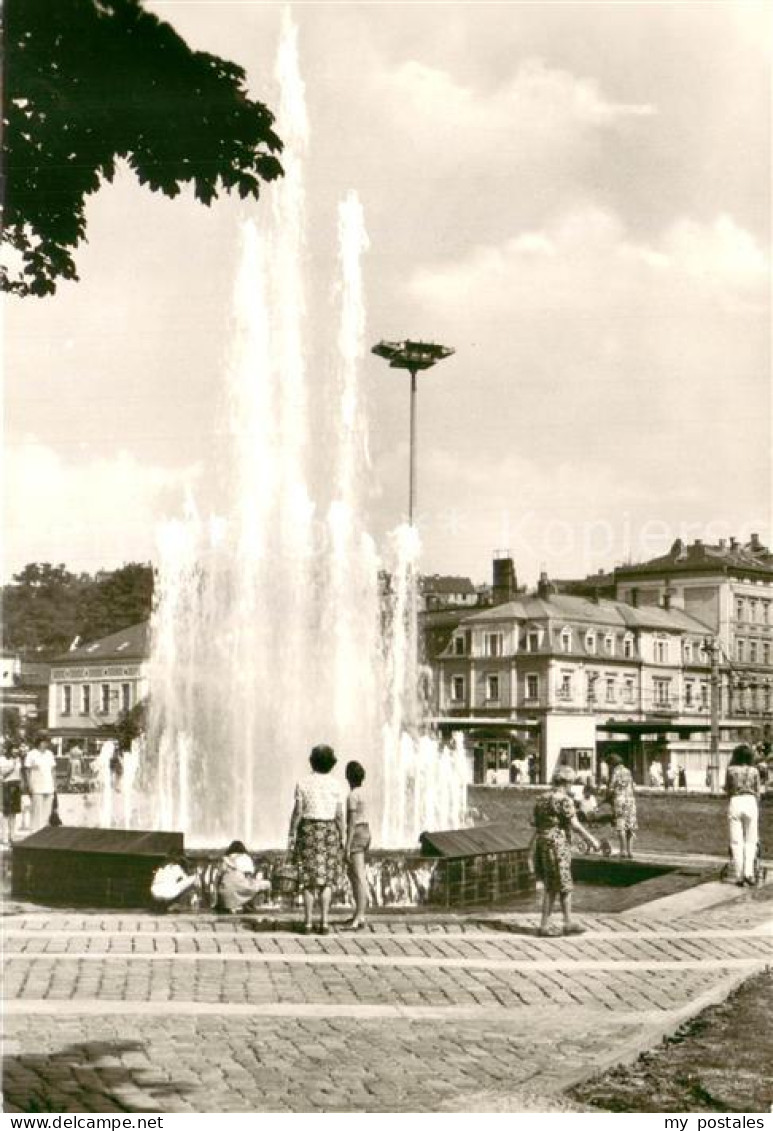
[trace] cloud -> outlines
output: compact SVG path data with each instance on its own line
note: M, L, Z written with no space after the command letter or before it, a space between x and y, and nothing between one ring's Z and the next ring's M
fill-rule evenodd
M410 296L429 307L462 308L487 318L495 311L543 308L582 311L594 308L608 315L627 307L639 309L643 317L648 309L662 310L664 301L684 307L718 299L724 302L766 300L769 277L768 258L752 237L727 214L708 224L685 218L672 223L653 244L632 242L620 218L609 211L589 206L559 216L548 229L521 232L498 245L478 246L454 262L419 268L408 281Z
M79 463L69 462L51 448L31 438L20 444L8 444L4 452L5 512L4 564L6 575L35 560L64 561L72 569L90 571L103 567L113 567L132 560L150 560L154 555L155 525L163 515L177 512L186 487L199 475L196 467L173 469L142 464L125 451L112 456Z
M622 126L626 121L651 117L656 109L650 104L617 103L605 96L598 83L546 65L539 59L523 60L510 80L489 92L462 85L448 73L411 60L381 78L395 104L398 118L411 120L412 150L423 161L454 161L462 174L472 161L482 160L489 166L513 159L518 162L558 156L563 162L583 144L585 134Z

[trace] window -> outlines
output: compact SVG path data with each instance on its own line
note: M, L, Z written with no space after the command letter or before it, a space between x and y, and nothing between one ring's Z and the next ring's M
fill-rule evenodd
M685 682L684 693L684 703L686 708L691 708L694 704L694 686L692 682Z
M762 603L762 618L764 624L769 624L770 620L770 601L764 600Z
M487 656L494 657L502 655L502 635L498 633L487 633L485 636L485 653Z
M453 638L453 651L454 655L461 656L465 654L465 640L464 636L460 635Z
M657 639L655 642L655 661L661 663L668 663L668 641L664 639Z
M736 659L741 662L744 662L746 657L745 640L738 640L736 643Z
M539 651L539 634L535 631L530 631L527 635L527 651L533 653Z
M626 677L624 681L623 696L625 702L629 704L633 703L634 699L634 681L633 677Z
M670 680L656 678L653 680L654 694L654 703L658 706L668 706L670 702Z
M758 601L755 599L750 599L749 605L750 613L749 619L756 622L758 618Z
M756 641L750 641L749 646L749 661L756 664L758 656L758 646Z
M606 702L610 703L615 701L615 681L614 677L608 677L606 680Z
M587 652L595 654L596 650L596 634L593 632L587 632L585 638L585 647Z
M125 712L130 710L131 706L131 686L128 682L121 685L121 700L122 710Z
M765 641L762 645L762 662L764 666L769 666L770 662L770 644Z
M629 634L624 638L623 647L623 654L625 658L632 658L634 654L634 638Z
M530 674L526 676L526 698L529 700L535 700L539 698L539 676L536 674Z
M693 659L693 645L691 641L685 641L683 647L684 663L692 663Z
M488 675L486 678L486 694L487 700L491 700L498 701L500 696L499 685L499 675Z
M587 678L587 698L589 703L595 702L595 687L598 676L596 673L588 673Z
M558 698L562 700L570 700L572 697L572 674L566 672L561 674L561 680L558 691Z
M108 714L110 709L110 688L109 684L100 684L100 712L103 714Z
M91 708L91 687L88 683L81 686L81 714L86 715L90 714Z
M704 682L700 684L701 708L708 708L709 704L709 685Z
M612 634L607 634L604 639L604 650L607 655L614 655L615 650L615 646L614 637Z
M66 684L62 686L62 715L70 715L72 710L72 686Z
M561 631L560 642L561 650L565 653L571 652L572 648L572 632L567 626Z
M771 687L769 684L765 684L763 691L763 709L768 712L771 708Z
M736 600L736 618L739 622L744 619L744 612L745 602L741 597Z
M452 677L452 692L451 697L453 702L463 702L466 696L465 689L465 677L461 675L456 675Z

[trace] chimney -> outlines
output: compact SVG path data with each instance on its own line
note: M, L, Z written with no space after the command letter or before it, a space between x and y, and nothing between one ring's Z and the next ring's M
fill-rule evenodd
M638 588L634 587L630 591L629 599L631 607L638 607L639 599L639 595Z
M760 540L758 533L751 533L749 547L753 553L759 553L764 551L764 548Z
M548 575L544 570L540 572L537 588L537 596L544 599L548 599L551 595L552 587L549 580Z
M726 547L726 541L724 538L720 538L718 544L720 549L724 550Z
M667 611L671 610L674 591L670 584L671 583L666 583L663 594L663 608Z
M496 552L493 562L493 574L492 601L493 605L499 605L514 600L517 594L517 578L513 558L505 552Z

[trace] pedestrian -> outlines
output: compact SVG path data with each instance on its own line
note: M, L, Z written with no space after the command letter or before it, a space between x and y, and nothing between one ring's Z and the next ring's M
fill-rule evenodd
M216 880L216 892L215 905L217 910L233 914L254 909L256 896L270 888L270 881L257 878L254 861L242 841L234 840L228 846L221 861Z
M173 907L195 910L200 906L201 882L195 867L185 856L172 854L153 873L150 893L156 909L162 911L167 911Z
M609 760L611 770L608 791L608 798L612 807L613 824L618 833L621 857L632 859L632 843L637 831L637 812L634 785L631 772L623 763L619 756L612 754Z
M559 897L563 919L563 935L584 934L584 929L572 920L572 898L573 882L571 868L571 838L573 831L589 844L594 851L601 847L590 832L583 827L578 818L574 802L569 792L576 775L571 767L562 765L555 770L551 791L539 798L534 808L535 842L534 868L537 877L543 884L544 889L541 920L537 933L541 937L549 937L551 933L549 925L557 896Z
M649 774L650 778L650 786L653 788L663 788L663 775L662 764L657 759L651 763Z
M527 761L529 781L532 786L537 784L538 769L537 760L534 754L530 754Z
M338 782L329 776L337 761L334 751L330 746L322 744L314 747L310 753L311 774L297 783L288 841L288 848L298 869L303 898L305 917L302 932L310 935L313 931L313 912L315 900L319 901L320 913L319 934L329 934L328 917L333 888L337 885L340 877L342 850L346 835L342 794Z
M368 893L366 867L366 854L371 844L371 835L368 820L367 801L363 787L366 774L361 764L356 761L349 761L345 769L345 776L350 789L346 805L346 839L344 849L344 857L354 899L354 915L343 927L348 930L363 930L366 925L366 913L368 902Z
M670 789L674 790L676 786L677 777L675 765L673 761L669 761L666 768L665 781L665 786L666 790Z
M755 885L755 863L758 835L758 812L760 789L759 775L754 763L754 755L750 746L743 744L735 747L726 775L725 791L729 799L728 810L729 839L737 886Z
M599 780L602 787L606 788L609 780L609 764L605 759L601 759L598 766Z
M4 824L3 841L10 845L15 837L17 816L21 813L22 803L22 786L21 753L18 746L13 746L0 757L0 777L2 781L2 813Z
M42 736L40 736L26 757L25 765L28 787L31 799L31 828L34 833L49 823L55 790L54 772L55 768L55 757Z
M678 772L678 783L679 789L687 790L687 781L686 770L684 766L680 766Z

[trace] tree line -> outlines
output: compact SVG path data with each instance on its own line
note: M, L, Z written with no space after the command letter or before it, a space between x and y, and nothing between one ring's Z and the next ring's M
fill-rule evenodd
M148 619L152 609L154 576L151 564L132 562L112 571L100 570L94 574L70 572L65 565L35 562L28 564L2 587L3 627L3 647L27 658L48 658L69 649L76 637L80 643L95 641Z

